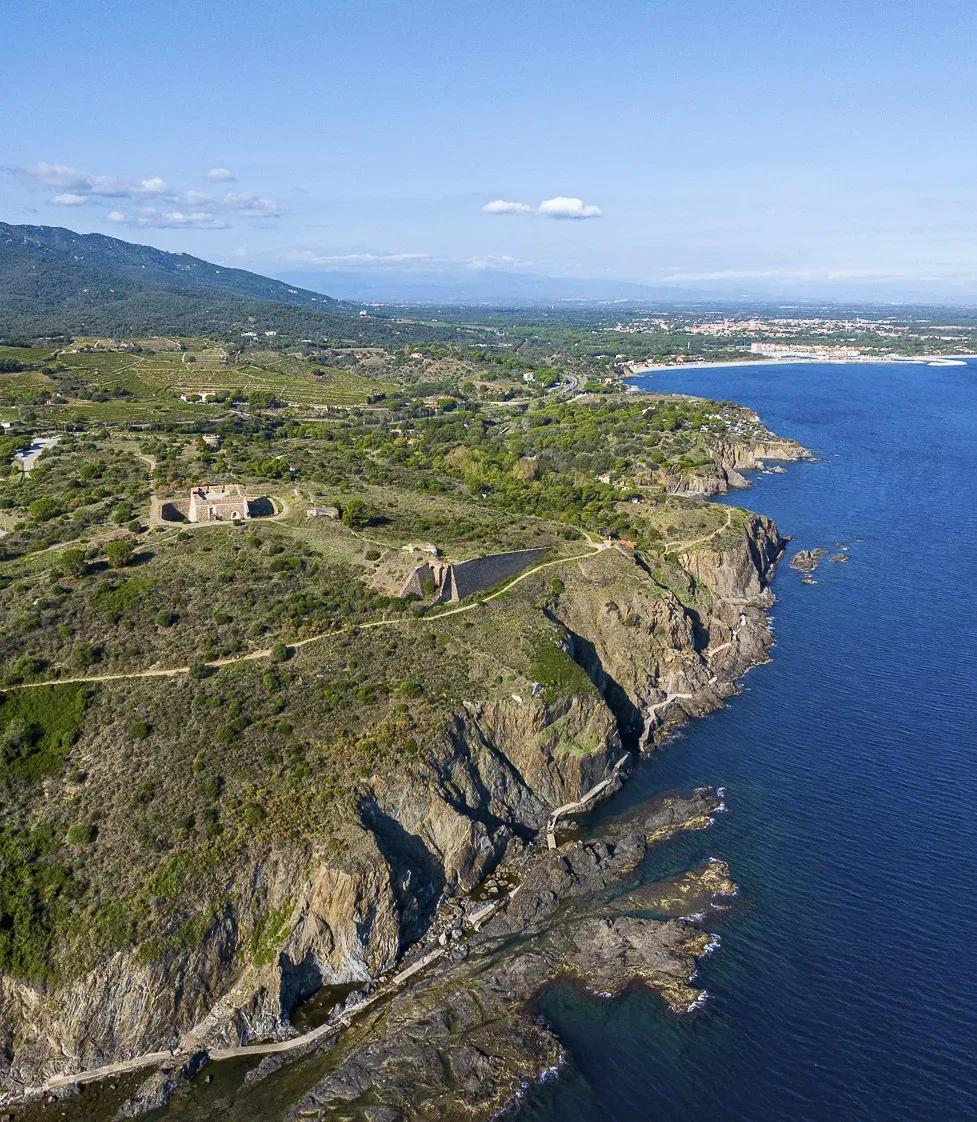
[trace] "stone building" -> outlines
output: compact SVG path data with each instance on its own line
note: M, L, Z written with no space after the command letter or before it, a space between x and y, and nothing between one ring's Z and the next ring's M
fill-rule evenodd
M190 523L232 522L249 519L251 515L248 501L241 486L205 483L191 489L187 518Z

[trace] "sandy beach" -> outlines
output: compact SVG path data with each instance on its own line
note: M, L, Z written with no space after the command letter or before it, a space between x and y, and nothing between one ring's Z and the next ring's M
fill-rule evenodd
M900 364L911 363L925 365L955 365L977 356L964 354L933 354L929 355L911 355L863 356L843 358L786 357L780 358L757 356L750 359L727 361L693 361L682 363L659 363L632 369L625 377L629 378L656 372L673 372L677 370L730 368L768 365L775 366L799 364Z

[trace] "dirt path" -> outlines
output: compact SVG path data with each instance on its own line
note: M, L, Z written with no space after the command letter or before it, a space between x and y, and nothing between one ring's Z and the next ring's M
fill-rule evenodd
M205 1051L209 1060L215 1062L244 1057L286 1053L304 1048L349 1026L358 1014L382 998L386 997L428 966L446 955L452 943L446 939L414 962L391 976L386 982L360 1001L344 1010L341 1015L303 1034L281 1040L219 1048L207 1048L195 1038L203 1035L199 1025L183 1038L178 1048L144 1054L81 1072L52 1076L32 1091L46 1092L73 1085L94 1082L187 1058L199 1051ZM499 909L520 891L517 885L510 893L486 904L461 921L462 928L476 932ZM216 1018L208 1016L201 1025L216 1023ZM22 1088L19 1092L21 1096L28 1094L28 1089Z
M698 545L704 544L714 539L728 529L731 524L733 513L732 508L726 508L726 515L724 524L704 537L684 541L672 544L665 549L665 555L675 552L680 552Z
M543 569L583 561L614 547L612 543L600 542L589 553L544 562L526 570L488 596L442 612L421 617L405 617L389 620L377 620L360 623L306 637L288 644L295 651L316 642L361 630L432 623L441 619L473 611L505 594L517 585ZM125 671L100 675L75 676L0 687L0 693L42 688L64 684L96 683L145 678L170 678L189 673L189 665L169 668L156 668L139 671ZM214 660L205 664L208 668L217 669L242 663L267 659L272 656L272 647L267 647L244 654Z

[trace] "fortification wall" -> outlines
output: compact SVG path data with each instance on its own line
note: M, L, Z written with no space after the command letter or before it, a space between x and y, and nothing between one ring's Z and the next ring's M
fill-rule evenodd
M539 547L478 558L450 565L441 591L440 600L456 601L492 586L522 571L546 552Z

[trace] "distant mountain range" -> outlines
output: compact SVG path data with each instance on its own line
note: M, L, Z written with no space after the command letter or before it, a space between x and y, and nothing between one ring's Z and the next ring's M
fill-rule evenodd
M482 269L458 266L435 269L376 266L362 269L292 270L277 273L286 281L349 301L446 305L484 305L518 307L576 303L587 304L619 303L636 305L767 306L782 304L814 306L856 306L877 307L887 304L922 306L973 307L977 290L973 281L919 282L908 278L867 276L833 280L769 276L717 277L690 284L644 283L604 278L576 278L545 276L516 270Z
M41 226L15 226L0 222L0 298L26 311L44 311L124 299L137 293L176 292L187 295L211 296L216 294L279 302L299 306L335 306L339 302L324 295L240 269L222 267L187 254L176 254L98 234L80 234L64 228ZM57 270L58 284L51 284L50 271Z
M356 270L292 271L280 273L284 280L308 288L332 293L344 300L361 302L528 306L566 302L594 303L613 302L669 302L713 299L700 291L664 285L652 286L620 280L555 277L514 271L455 267L438 270L373 268Z
M360 316L361 303L493 306L519 308L576 304L620 303L633 306L694 305L710 307L783 303L784 297L761 291L719 291L716 285L693 289L604 279L559 278L521 272L457 267L442 269L374 269L289 272L279 279L97 234L81 234L59 227L0 224L0 336L11 338L57 334L130 336L147 334L230 335L257 327L279 330L290 335L382 343L454 337L452 329L409 323L393 309ZM896 290L868 281L849 295L837 294L832 305L877 305L883 300L916 304L919 296L907 289L900 300ZM796 304L828 306L812 292L795 296Z

